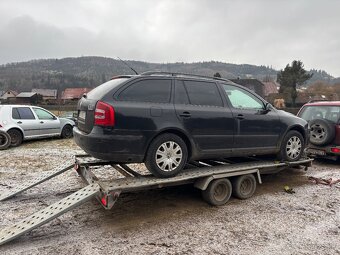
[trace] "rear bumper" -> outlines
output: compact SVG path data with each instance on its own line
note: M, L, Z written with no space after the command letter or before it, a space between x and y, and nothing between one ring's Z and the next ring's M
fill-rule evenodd
M76 127L73 130L74 139L77 145L82 148L85 152L94 157L99 159L108 160L118 163L139 163L143 162L144 157L146 149L146 139L144 135L138 134L124 134L113 131L109 134L104 133L103 129L99 127L95 127L89 134L84 133Z
M337 145L317 146L309 144L306 149L307 156L308 155L316 157L340 157L340 146L338 145Z

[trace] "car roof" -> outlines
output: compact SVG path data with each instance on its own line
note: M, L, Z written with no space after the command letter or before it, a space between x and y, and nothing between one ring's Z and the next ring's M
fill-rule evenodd
M318 101L314 102L307 103L303 106L340 106L340 101Z

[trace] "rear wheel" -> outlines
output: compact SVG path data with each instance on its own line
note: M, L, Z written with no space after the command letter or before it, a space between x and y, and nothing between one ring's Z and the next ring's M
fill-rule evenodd
M216 206L220 206L226 204L230 198L232 193L232 185L229 179L223 178L225 179L219 179L211 181L207 189L202 191L202 196L205 201L212 205Z
M15 129L12 129L8 131L9 136L10 134L11 140L11 146L15 147L19 146L22 142L23 140L23 136L21 132L19 130Z
M256 187L256 180L253 174L248 174L246 175L242 175L237 177L233 179L232 185L233 189L233 195L238 198L241 199L246 199L251 197L255 193Z
M290 130L285 136L282 141L280 149L279 156L280 160L285 161L293 162L298 160L302 157L304 148L305 147L304 140L304 139L301 133L297 131L293 130Z
M8 148L11 144L11 138L9 134L5 132L1 131L0 132L0 150L4 150Z
M162 134L154 139L151 143L148 150L146 155L145 164L148 169L154 176L163 178L175 176L182 170L185 165L187 160L188 155L187 147L185 143L179 136L172 134Z
M65 125L62 130L61 135L62 138L71 138L73 135L73 127L70 125Z

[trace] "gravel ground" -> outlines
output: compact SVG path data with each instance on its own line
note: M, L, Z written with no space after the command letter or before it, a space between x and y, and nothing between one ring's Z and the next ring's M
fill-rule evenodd
M15 240L0 247L0 254L92 254L243 254L340 254L340 184L332 186L316 185L308 180L308 176L327 178L340 178L340 164L330 161L318 161L306 172L301 169L289 169L274 175L263 176L263 184L258 187L254 196L246 201L233 198L223 207L211 207L201 200L199 191L189 185L122 195L112 210L105 211L96 200L92 200L77 208ZM83 152L70 140L57 139L28 142L19 147L0 152L0 193L9 190L37 176L44 171L52 170L54 166L65 162L75 154ZM85 185L73 171L69 171L57 177L9 200L0 203L0 229L8 226L72 193ZM289 194L282 191L285 184L295 189L296 194ZM106 171L113 174L109 168L97 172L101 176ZM143 171L143 165L133 166Z

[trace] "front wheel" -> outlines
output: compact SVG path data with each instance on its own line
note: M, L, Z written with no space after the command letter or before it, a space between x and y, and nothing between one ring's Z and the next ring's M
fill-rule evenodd
M290 162L297 161L302 157L305 144L304 139L301 133L297 131L294 130L290 130L285 136L282 141L279 154L279 159L283 161L288 161Z
M187 147L184 141L179 136L172 134L162 134L154 139L151 143L148 150L146 155L145 164L148 169L154 176L163 178L172 177L178 174L184 167L186 163L188 155Z

